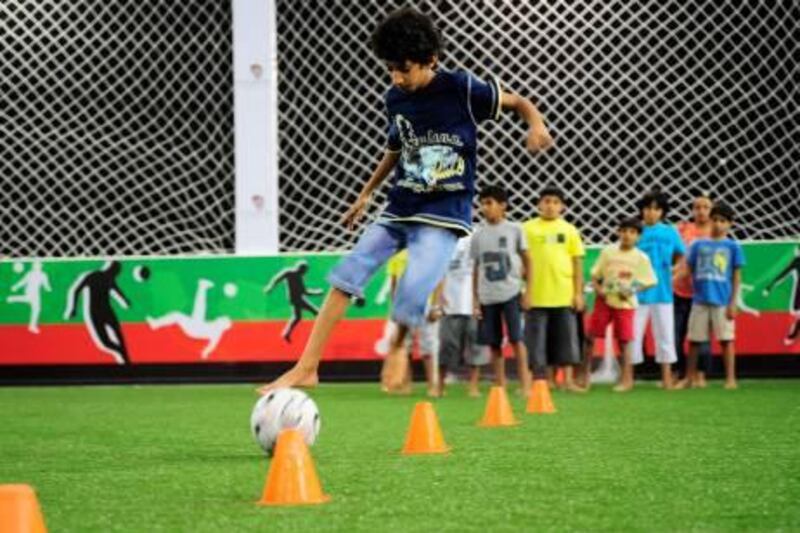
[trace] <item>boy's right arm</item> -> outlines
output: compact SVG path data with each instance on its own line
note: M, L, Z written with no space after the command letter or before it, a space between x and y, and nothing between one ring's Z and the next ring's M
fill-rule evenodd
M380 185L390 173L397 163L400 157L400 152L386 151L374 172L367 182L356 200L342 217L342 223L347 226L348 230L352 230L358 222L362 219L371 199L372 194Z

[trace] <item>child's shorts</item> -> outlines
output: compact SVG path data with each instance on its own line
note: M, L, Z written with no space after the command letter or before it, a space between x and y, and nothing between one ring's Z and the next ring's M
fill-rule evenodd
M526 313L525 326L525 342L529 356L529 360L535 372L539 372L549 365L556 365L560 366L578 364L581 359L578 337L578 328L576 315L572 307L559 307L555 308L532 308Z
M619 309L610 307L606 302L604 298L598 297L595 301L595 306L591 316L589 327L589 335L595 338L604 338L608 324L613 324L614 335L617 340L622 343L626 343L634 340L634 317L635 313L634 309Z
M327 279L332 286L351 296L364 298L364 289L373 274L395 253L407 247L409 254L406 270L400 278L396 289L391 320L412 328L422 325L426 319L425 314L428 297L445 274L454 251L458 236L452 230L427 224L379 221L369 225L359 239L352 251L343 258L330 272Z
M431 356L439 351L440 340L439 337L439 326L437 322L431 322L426 320L422 325L410 330L405 338L406 348L410 354L413 349L414 338L416 337L417 341L418 352L420 356Z
M439 358L439 365L445 367L449 370L454 371L459 367L462 357L468 366L482 366L488 364L489 356L485 346L478 344L478 328L477 321L474 317L467 315L448 315L441 318L439 324L439 339L440 343Z
M706 342L710 340L710 331L713 331L714 337L719 341L731 341L735 339L735 321L727 318L725 306L717 306L693 303L690 313L688 329L688 338L690 342Z
M522 339L521 331L522 327L521 309L518 296L507 301L495 304L481 305L482 318L479 322L479 342L490 346L494 348L501 348L503 339L503 324L505 321L509 342L514 343L520 342Z

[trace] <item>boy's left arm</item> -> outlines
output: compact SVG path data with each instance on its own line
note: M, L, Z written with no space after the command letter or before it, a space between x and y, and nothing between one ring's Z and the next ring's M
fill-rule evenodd
M573 259L573 282L574 288L573 307L575 311L580 312L584 310L584 304L583 287L584 283L583 264L583 256L575 256Z
M501 92L500 103L502 108L514 111L528 124L529 128L526 144L527 149L532 152L545 151L553 146L553 140L546 126L542 115L533 103L529 99L517 94L503 91Z
M520 294L520 300L522 309L527 311L529 307L528 298L528 294L529 282L532 276L531 269L531 262L527 250L522 250L518 252L521 259L523 269L522 276L522 291Z
M741 282L741 268L735 268L733 271L731 297L726 309L726 317L731 320L735 319L737 312L737 305Z

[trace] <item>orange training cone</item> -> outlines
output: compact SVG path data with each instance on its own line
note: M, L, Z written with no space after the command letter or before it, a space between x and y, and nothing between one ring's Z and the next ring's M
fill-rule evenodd
M547 381L543 379L537 379L533 381L531 393L528 400L526 411L527 413L542 414L550 414L556 412L551 396L549 387Z
M450 447L445 443L439 423L431 402L418 402L415 406L412 416L410 425L402 452L407 455L412 454L437 454L449 452Z
M29 485L19 484L11 484L7 485L0 485L0 533L46 533L46 528L34 490Z
M491 387L483 418L478 425L484 427L502 427L518 425L509 402L505 388L500 385Z
M261 505L290 505L319 504L329 501L330 497L323 493L312 458L301 433L294 429L288 429L281 432L278 439L261 500L257 503Z

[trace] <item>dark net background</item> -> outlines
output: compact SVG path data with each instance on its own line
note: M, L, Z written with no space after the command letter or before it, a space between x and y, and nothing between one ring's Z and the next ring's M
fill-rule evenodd
M233 251L234 240L233 98L231 5L229 1L81 0L54 2L12 0L0 3L0 202L0 255L37 256L137 254Z
M569 197L568 218L579 225L587 242L607 241L620 215L635 213L634 202L645 190L657 186L670 194L674 207L672 219L688 217L691 197L701 191L732 204L740 218L735 233L739 238L766 239L800 235L800 191L797 98L800 4L790 1L751 3L672 0L653 2L590 0L579 2L411 2L415 7L432 15L447 40L444 66L466 68L481 76L497 75L508 88L535 99L546 116L557 143L547 155L531 156L524 151L525 127L512 116L481 126L478 185L503 182L512 191L510 219L523 220L535 214L536 192L547 183L562 185ZM377 23L391 10L407 2L318 2L278 0L281 246L285 250L321 250L346 248L358 235L342 230L337 220L357 194L383 152L386 122L381 100L390 80L367 46L369 35Z

